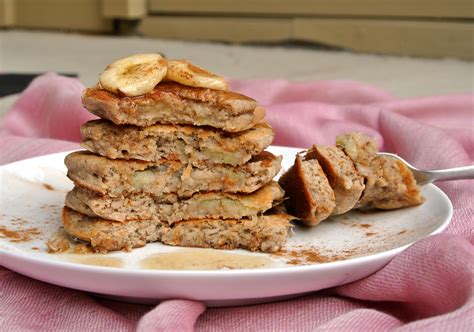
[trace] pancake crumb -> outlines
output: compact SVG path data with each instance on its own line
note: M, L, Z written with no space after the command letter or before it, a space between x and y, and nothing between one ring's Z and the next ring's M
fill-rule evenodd
M69 239L69 234L68 236L64 230L64 229L61 228L55 232L48 240L46 244L48 248L48 253L60 253L64 252L70 248Z

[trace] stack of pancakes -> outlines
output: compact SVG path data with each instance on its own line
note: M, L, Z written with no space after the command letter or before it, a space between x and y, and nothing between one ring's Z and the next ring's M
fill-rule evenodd
M76 186L67 194L63 217L64 228L71 237L89 242L94 251L103 252L144 246L148 242L159 241L171 245L228 249L239 248L269 252L279 251L289 235L289 216L282 214L267 214L269 210L283 199L284 191L273 179L280 169L281 158L263 150L273 141L274 131L264 120L265 111L254 99L232 92L189 86L168 81L157 84L153 90L142 95L131 97L108 91L100 86L86 89L83 94L83 107L101 118L82 125L83 146L88 150L71 153L65 159L69 177Z

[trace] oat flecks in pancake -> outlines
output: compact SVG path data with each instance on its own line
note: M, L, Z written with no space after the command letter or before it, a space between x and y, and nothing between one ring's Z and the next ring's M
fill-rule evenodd
M76 187L66 195L66 206L87 215L100 217L121 222L125 221L155 219L160 220L165 220L170 224L181 220L205 218L216 219L237 219L255 216L271 208L283 198L284 192L276 182L272 182L251 194L231 194L219 192L212 192L198 193L187 199L172 201L158 201L155 197L145 194L135 194L124 197L117 197L101 196L82 188Z
M94 114L102 118L107 119L119 125L128 124L140 126L149 126L157 123L168 124L179 124L201 126L209 126L231 132L237 132L250 129L265 117L265 110L258 105L256 101L248 97L232 92L190 87L175 83L162 83L157 85L154 91L148 94L131 98L127 97L120 97L98 87L86 89L83 94L82 100L84 107Z
M103 252L141 247L148 242L160 241L165 244L177 246L229 249L244 248L252 251L275 252L281 249L289 235L291 226L289 222L293 217L286 215L266 215L253 218L236 220L212 219L186 220L170 226L157 220L143 220L139 222L116 222L96 217L90 217L65 207L63 211L63 224L66 230L71 236L90 243L94 251Z
M65 162L68 169L68 177L72 179L77 186L83 187L100 194L115 197L125 196L136 193L150 194L159 200L171 194L179 198L187 198L198 192L217 191L232 193L238 192L245 193L251 193L268 184L279 171L281 166L281 157L277 157L268 152L264 152L254 157L246 164L241 166L217 165L210 167L192 167L177 161L162 160L156 163L131 160L113 160L94 155L88 152L73 152L66 157ZM189 171L189 176L183 177L184 170Z
M143 128L129 125L119 126L104 120L92 120L83 125L81 129L83 140L82 146L94 153L113 159L133 159L158 162L162 159L173 160L185 163L191 163L195 166L209 167L215 164L226 164L235 166L242 165L249 161L253 156L257 155L270 145L274 137L274 130L265 122L258 123L251 129L236 133L230 133L208 127L165 125L159 124Z

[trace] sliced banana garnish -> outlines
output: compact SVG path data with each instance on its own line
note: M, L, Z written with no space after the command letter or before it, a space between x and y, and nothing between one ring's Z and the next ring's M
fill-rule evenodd
M185 60L168 60L168 70L166 75L166 79L180 83L192 87L200 87L218 90L228 91L228 83L224 78L199 67L193 65L189 62Z
M124 58L118 60L109 65L100 76L100 83L103 88L113 93L122 93L127 96L136 96L145 94L152 91L159 82L166 76L167 70L167 61L159 54L137 54Z

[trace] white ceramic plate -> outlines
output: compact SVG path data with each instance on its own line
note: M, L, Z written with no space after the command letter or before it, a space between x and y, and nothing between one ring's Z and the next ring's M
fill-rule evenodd
M66 177L66 170L63 164L65 152L24 160L1 167L0 254L1 264L10 269L33 278L54 284L126 300L144 302L155 302L162 299L183 298L205 301L209 305L233 305L265 302L294 296L358 280L378 270L413 242L432 234L441 232L448 224L452 215L452 206L447 196L432 184L422 188L427 201L421 206L392 211L367 213L353 212L328 220L313 228L296 227L283 253L276 255L253 253L242 250L228 251L169 247L156 243L128 252L117 252L104 255L92 254L48 254L44 243L60 226L60 214L65 194L73 185ZM270 151L284 156L283 167L288 168L293 162L295 153L300 149L278 147L270 147ZM179 269L157 269L157 263L169 267L175 264Z

